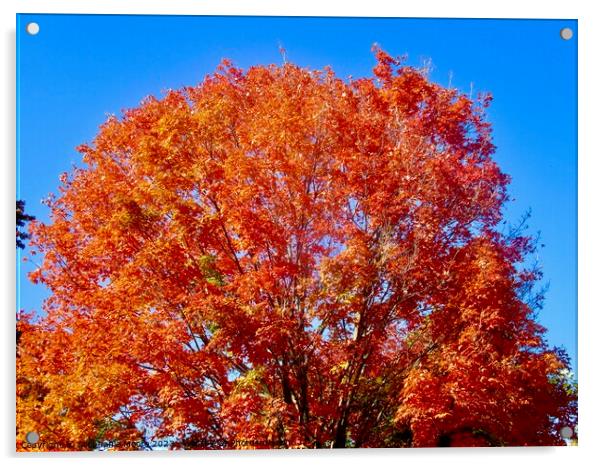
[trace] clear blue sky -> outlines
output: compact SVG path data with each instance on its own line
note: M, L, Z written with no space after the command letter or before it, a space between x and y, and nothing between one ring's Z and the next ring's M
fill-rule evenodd
M107 114L119 114L122 109L137 105L147 94L159 95L166 89L196 84L226 56L243 68L255 64L281 63L280 44L286 49L288 61L316 69L330 65L340 77L370 75L374 62L370 47L376 42L392 55L408 54L409 64L420 65L425 58L433 61L432 79L448 86L451 71L453 86L469 92L472 81L475 91L492 91L494 99L488 115L494 129L494 141L498 148L495 159L512 178L510 193L516 200L507 206L506 216L511 222L531 207L530 232L540 231L545 248L538 254L549 288L539 321L549 329L549 344L566 347L576 369L577 332L577 81L577 22L573 20L492 20L198 17L48 15L23 15L17 17L18 69L18 132L17 197L26 200L28 213L46 221L48 210L39 201L58 188L58 175L80 161L74 147L93 138ZM18 306L29 311L38 310L47 291L28 282L25 273L32 268L24 264L19 271ZM31 37L25 33L25 25L32 20L40 24L40 34ZM571 41L561 40L559 29L569 26L576 32Z

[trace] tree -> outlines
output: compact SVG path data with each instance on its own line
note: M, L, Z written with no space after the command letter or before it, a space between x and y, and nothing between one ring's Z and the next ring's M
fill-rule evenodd
M105 122L92 144L79 146L85 166L63 175L59 197L50 200L51 222L32 224L32 241L44 262L30 277L51 289L42 318L27 320L20 350L19 441L31 430L61 450L101 439L118 442L116 448L150 448L154 439L169 438L171 448L355 447L465 445L561 445L560 427L575 425L576 395L561 380L569 359L545 343L544 330L533 317L542 299L534 289L541 273L527 262L537 244L521 231L500 232L508 178L492 159L494 148L484 112L492 97L483 94L476 100L431 82L425 71L409 67L377 48L374 77L342 81L331 70L311 71L292 64L253 67L245 72L226 61L198 86L167 92L163 99L148 97L139 106Z
M25 227L26 223L31 221L35 219L35 217L27 214L25 214L25 201L21 200L16 200L16 247L21 249L25 248L24 240L29 239L29 234L24 231L20 231L20 227L21 228ZM17 327L16 336L16 343L19 344L21 334L21 330Z
M35 217L27 214L25 214L25 201L21 200L16 200L16 244L17 248L24 249L25 245L23 241L29 238L29 236L26 232L18 230L24 227L26 223L31 221L35 219Z

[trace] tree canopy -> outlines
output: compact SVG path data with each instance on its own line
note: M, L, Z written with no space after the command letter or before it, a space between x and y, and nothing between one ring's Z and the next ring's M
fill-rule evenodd
M148 97L140 105L104 122L92 143L79 146L84 164L61 177L60 195L50 199L51 221L31 223L32 245L43 261L29 278L51 289L41 317L23 316L17 321L22 333L18 349L17 445L21 444L27 432L38 432L43 449L87 448L99 440L113 440L118 449L150 448L156 439L169 439L170 448L361 447L507 445L562 445L560 429L576 423L576 395L564 383L569 361L562 351L549 347L534 314L542 302L536 288L541 272L527 264L536 242L522 231L500 229L509 180L492 158L495 150L485 112L492 96L482 95L475 99L430 81L427 73L377 50L373 77L342 80L330 69L314 71L289 63L240 70L226 60L197 86L168 91L162 98Z

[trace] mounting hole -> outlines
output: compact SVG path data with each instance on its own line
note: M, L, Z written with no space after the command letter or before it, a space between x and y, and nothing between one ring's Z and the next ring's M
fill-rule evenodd
M36 35L39 33L40 29L39 24L35 22L31 22L26 25L26 32L31 35Z
M37 443L40 437L38 433L34 431L30 432L29 431L26 435L26 440L29 444L33 444Z
M568 41L569 40L573 37L573 30L570 28L563 28L562 30L561 28L560 34L561 38Z

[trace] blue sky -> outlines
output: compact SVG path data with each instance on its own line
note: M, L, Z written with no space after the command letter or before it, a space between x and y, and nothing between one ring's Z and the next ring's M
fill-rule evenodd
M496 159L503 171L511 175L510 194L515 200L506 206L506 219L514 221L531 208L530 232L540 232L544 247L538 254L549 289L538 320L547 327L549 344L566 348L576 370L577 329L577 33L569 42L561 39L558 31L565 26L577 31L576 20L484 20L308 18L42 15L25 14L17 17L18 123L17 198L26 200L26 211L41 220L48 219L48 210L39 201L57 188L59 175L81 160L74 147L91 140L108 114L119 114L122 109L135 106L148 94L159 96L166 89L196 84L226 56L243 68L255 64L282 63L279 47L285 47L288 61L312 68L331 66L340 77L369 75L375 61L369 49L375 42L392 55L407 54L409 64L420 65L426 60L432 61L434 81L455 87L467 92L490 91L495 99L487 115L493 125ZM47 291L25 279L32 266L25 264L18 268L18 307L30 311L39 309ZM25 25L33 20L41 25L38 36L25 34Z

